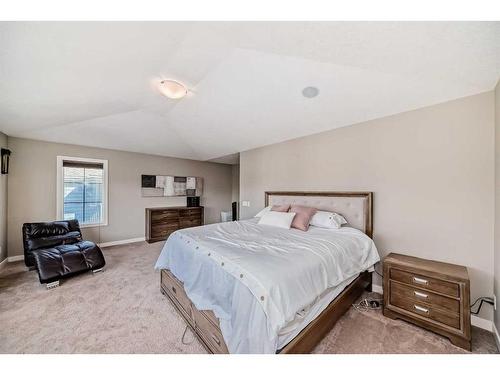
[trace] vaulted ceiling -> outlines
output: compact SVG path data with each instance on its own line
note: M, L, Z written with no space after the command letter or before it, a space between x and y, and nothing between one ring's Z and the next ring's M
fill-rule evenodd
M500 75L500 22L474 22L233 22L2 22L0 26L0 131L12 136L202 160L209 160L253 148L475 94L493 89ZM155 86L161 78L171 78L184 82L190 89L188 96L177 101L160 95ZM308 86L318 87L319 95L313 99L302 96L302 89Z

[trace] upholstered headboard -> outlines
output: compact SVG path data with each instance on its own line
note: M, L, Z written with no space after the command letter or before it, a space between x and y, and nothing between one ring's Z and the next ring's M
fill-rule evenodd
M371 237L373 232L372 215L372 192L265 192L265 202L266 206L270 205L291 204L303 205L325 211L332 211L341 214L347 221L349 226L353 227L362 231Z

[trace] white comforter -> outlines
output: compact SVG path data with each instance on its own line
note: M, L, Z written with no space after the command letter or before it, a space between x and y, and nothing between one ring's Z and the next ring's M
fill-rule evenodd
M211 309L220 320L221 330L231 353L274 353L279 347L279 331L295 318L296 314L309 307L327 290L371 267L380 259L373 241L360 231L352 228L342 228L338 230L311 228L306 232L294 229L287 230L269 226L258 225L256 219L242 221L216 224L181 230L171 235L163 248L155 267L159 269L168 268L184 285L187 294L198 309Z

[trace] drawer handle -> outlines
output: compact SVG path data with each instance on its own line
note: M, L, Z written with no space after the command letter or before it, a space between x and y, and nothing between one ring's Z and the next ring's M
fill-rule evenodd
M220 339L213 334L211 334L212 340L216 342L216 344L220 346Z
M414 305L414 308L418 311L428 314L429 310L426 308L420 307L422 306Z
M424 298L428 298L428 295L427 294L416 291L414 291L414 295L418 297Z
M425 279L420 278L416 277L413 277L413 280L415 283L427 285L428 283L429 282Z
M176 294L176 289L173 285L171 288L174 294Z

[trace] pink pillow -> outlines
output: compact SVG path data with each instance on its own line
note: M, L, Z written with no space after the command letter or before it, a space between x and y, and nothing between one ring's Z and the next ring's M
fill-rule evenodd
M290 208L290 205L288 204L286 205L273 205L271 209L271 211L282 212L288 212Z
M304 206L292 205L289 212L295 212L296 214L292 222L291 228L292 227L303 231L307 231L309 227L309 224L312 218L317 211L317 209L309 207Z

